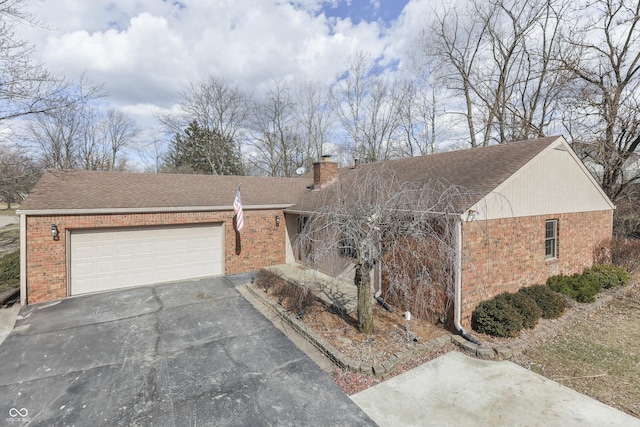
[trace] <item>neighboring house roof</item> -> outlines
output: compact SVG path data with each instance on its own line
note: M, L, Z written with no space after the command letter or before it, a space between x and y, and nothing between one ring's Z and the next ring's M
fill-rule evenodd
M20 212L37 211L90 211L151 210L158 208L162 210L192 210L199 208L220 208L231 209L238 187L241 186L242 201L244 208L272 206L292 206L312 182L309 178L274 178L268 177L133 173L53 170L48 170L38 182L20 208Z

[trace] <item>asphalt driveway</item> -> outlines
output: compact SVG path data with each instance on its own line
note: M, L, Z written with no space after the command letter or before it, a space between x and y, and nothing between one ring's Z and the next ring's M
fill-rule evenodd
M216 425L252 426L267 425L374 425L373 421L347 396L302 352L242 297L235 288L236 281L248 277L221 277L168 284L69 298L56 303L30 305L21 309L13 331L0 347L0 424L28 422L32 425L142 425L167 426Z

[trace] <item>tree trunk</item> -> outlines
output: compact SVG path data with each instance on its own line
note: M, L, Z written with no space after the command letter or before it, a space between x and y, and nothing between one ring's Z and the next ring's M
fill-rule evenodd
M357 308L358 320L358 328L361 333L370 334L374 332L372 297L370 286L370 274L371 268L366 264L357 264L356 266L354 282L357 287L358 295L358 304Z

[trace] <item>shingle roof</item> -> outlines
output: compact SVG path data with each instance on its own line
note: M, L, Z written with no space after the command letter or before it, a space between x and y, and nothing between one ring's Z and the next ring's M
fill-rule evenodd
M46 210L123 209L173 208L212 207L232 207L238 186L241 186L242 201L245 208L258 205L292 205L313 181L308 178L276 178L264 177L126 173L85 171L48 170L33 189L19 210L29 211Z
M414 182L419 183L431 180L437 180L460 187L468 191L469 195L465 201L469 201L469 206L459 207L463 209L470 207L492 191L516 172L537 155L560 137L553 136L542 138L484 147L456 151L436 153L431 155L393 160L359 165L357 169L351 168L344 168L340 170L339 179L344 180L355 179L355 176L368 168L384 168L387 172L393 173L400 182ZM314 210L320 201L325 199L323 193L328 192L330 187L326 187L321 190L307 193L294 208L303 211Z
M313 182L312 176L293 178L127 173L49 170L44 175L21 206L22 211L141 209L164 208L231 207L238 186L241 186L243 206L294 205L291 210L313 210L329 188L311 192L308 188ZM472 205L497 187L547 147L560 137L555 136L487 147L440 153L424 156L360 165L357 170L352 168L341 168L339 179L354 179L358 173L369 168L385 168L393 173L400 181L423 182L432 179L438 179L466 189L472 196L470 201Z

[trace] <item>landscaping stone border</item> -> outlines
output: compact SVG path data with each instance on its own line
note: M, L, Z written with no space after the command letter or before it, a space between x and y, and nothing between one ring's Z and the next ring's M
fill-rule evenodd
M487 360L508 360L526 350L531 344L529 340L538 340L545 339L557 334L562 330L569 328L591 313L610 303L615 299L631 291L638 284L638 280L633 280L628 286L606 290L596 296L596 301L591 303L580 303L573 301L565 314L556 319L542 319L535 329L529 332L529 336L525 338L517 338L506 340L504 344L490 346L482 344L478 345L468 341L459 335L452 336L452 342L459 346L462 351L470 355Z
M0 292L0 306L2 306L6 304L9 300L13 299L19 294L20 290L19 288L13 288Z
M629 285L601 292L593 303L582 303L572 302L566 313L558 319L542 319L533 331L525 338L516 338L506 341L502 344L489 345L483 344L478 345L471 342L459 335L445 335L426 342L420 343L409 349L395 354L389 359L376 366L362 366L351 360L323 339L317 336L285 309L265 296L251 285L246 286L247 291L268 307L299 334L318 349L338 367L352 372L370 374L378 377L391 373L400 365L414 358L440 349L450 342L454 343L466 354L486 360L508 360L524 352L531 344L529 340L537 340L549 338L564 329L569 328L589 314L608 304L616 298L632 290L638 284L638 280L633 280Z
M411 348L395 354L392 357L376 366L360 365L351 360L323 339L319 337L282 307L263 295L260 291L256 290L252 285L246 285L246 290L253 296L268 307L279 317L289 325L299 334L322 352L326 356L338 367L352 372L368 374L372 374L377 377L385 375L392 372L400 365L426 353L437 351L452 341L451 335L444 335L429 341L417 344Z

